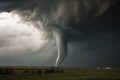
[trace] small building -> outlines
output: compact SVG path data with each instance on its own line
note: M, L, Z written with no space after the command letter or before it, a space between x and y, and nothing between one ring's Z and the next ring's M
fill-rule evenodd
M108 70L112 68L110 67L105 67L105 69L109 69Z
M101 69L101 67L97 67L97 69Z

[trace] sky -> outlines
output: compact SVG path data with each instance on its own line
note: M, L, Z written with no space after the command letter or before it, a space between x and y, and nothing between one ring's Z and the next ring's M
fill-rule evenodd
M86 0L51 0L52 1L46 0L1 0L0 3L0 65L3 66L24 66L55 66L53 65L60 66L101 66L99 65L107 66L120 67L120 63L119 59L120 55L120 20L120 0L90 0L92 1Z

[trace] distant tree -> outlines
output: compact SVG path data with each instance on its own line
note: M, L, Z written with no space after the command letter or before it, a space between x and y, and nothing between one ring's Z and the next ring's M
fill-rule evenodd
M2 75L2 68L0 68L0 75Z
M13 69L8 68L7 70L6 68L6 74L9 75L13 74Z
M64 74L64 70L60 69L62 70L60 70L61 74Z
M60 73L59 69L58 71L57 69L56 73Z
M36 72L34 71L33 69L31 72L32 74Z
M29 73L29 70L28 69L23 72L25 73Z
M40 70L36 70L36 73L41 74L42 74L42 70L38 69Z
M0 71L0 75L12 75L14 73L13 70L14 69L6 68L1 68Z
M51 69L50 72L51 73L55 73L55 69Z
M50 71L51 70L47 69L43 72L46 74L50 73Z

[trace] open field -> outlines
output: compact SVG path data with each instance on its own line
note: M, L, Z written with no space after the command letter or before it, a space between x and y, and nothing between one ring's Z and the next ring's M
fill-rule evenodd
M118 68L108 69L104 69L88 68L68 68L66 67L62 68L46 67L0 67L0 80L120 80L120 69ZM7 70L7 74L6 72Z

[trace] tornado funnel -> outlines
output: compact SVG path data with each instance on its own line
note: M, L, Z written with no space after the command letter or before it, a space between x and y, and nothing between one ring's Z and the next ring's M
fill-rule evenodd
M56 45L58 53L58 55L55 63L55 67L62 65L61 64L64 60L67 55L67 40L65 38L65 34L62 30L58 29L55 29L51 32L53 32L53 35L56 41Z

